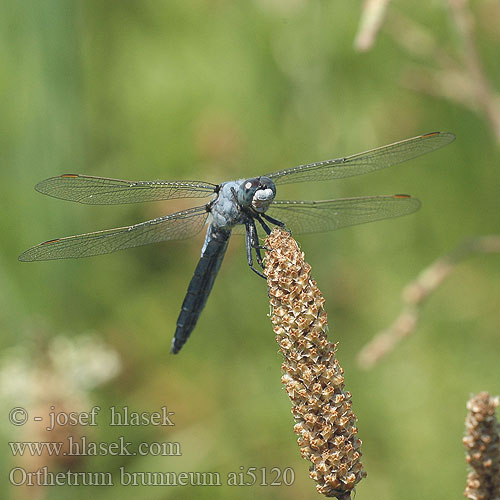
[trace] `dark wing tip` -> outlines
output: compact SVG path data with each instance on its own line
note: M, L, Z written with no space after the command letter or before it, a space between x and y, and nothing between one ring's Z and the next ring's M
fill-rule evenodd
M50 260L50 258L45 257L41 257L37 250L44 246L53 244L61 240L61 238L57 238L51 240L45 241L37 245L26 250L20 255L19 254L18 260L22 262L30 262L42 260Z
M421 138L439 137L443 139L444 139L444 144L448 144L454 141L456 138L455 134L451 132L443 132L438 131L434 132L428 133L422 135Z
M395 217L401 216L408 215L417 211L421 208L421 202L419 199L407 194L396 194L388 196L394 200L400 200L405 202L405 211L403 211Z
M422 203L419 199L407 194L396 194L392 196L395 199L404 199L408 200L409 205L408 205L410 209L408 210L407 214L413 213L417 211L421 208Z
M417 198L411 195L403 193L399 193L392 195L393 198L402 199L409 199L416 202L420 202L421 201Z

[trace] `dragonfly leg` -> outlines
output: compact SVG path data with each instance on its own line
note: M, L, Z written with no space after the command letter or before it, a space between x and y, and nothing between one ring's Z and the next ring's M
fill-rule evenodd
M246 210L242 210L249 216L249 221L246 225L246 233L247 239L246 243L247 249L247 258L251 269L261 276L265 277L261 272L254 270L251 252L251 248L255 249L256 255L256 259L259 265L264 269L263 259L260 250L264 249L268 250L268 248L260 245L254 219L256 218L262 226L268 236L271 232L270 228L265 224L259 216L252 215ZM231 190L234 200L238 205L237 194L235 189L231 187Z
M255 224L252 219L251 221L245 224L246 228L246 239L247 261L250 268L258 275L265 279L266 279L265 275L253 266L253 262L252 249L255 249L257 260L260 266L263 267L262 259L259 248Z
M262 268L266 267L264 266L262 257L261 253L260 249L261 251L262 246L258 245L259 246L254 247L256 254L256 258L257 262L261 268Z
M262 260L261 257L260 250L264 250L268 251L272 250L270 248L264 245L257 244L257 245L253 247L255 248L259 258ZM261 216L258 216L254 218L256 218L262 226L268 235L272 232L271 231L269 227L260 217ZM262 266L260 267L264 267L262 263L260 262L258 263ZM282 224L281 221L280 224Z
M256 258L258 263L260 267L264 269L264 266L262 257L261 252L260 250L263 249L267 250L268 248L264 246L260 245L258 237L257 229L254 222L253 218L249 224L251 227L251 242L256 254Z
M278 226L278 227L285 228L285 223L274 218L264 213L261 213L262 217L271 223Z
M272 234L271 233L271 230L267 224L263 221L260 215L257 215L253 217L259 222L266 233L268 235Z

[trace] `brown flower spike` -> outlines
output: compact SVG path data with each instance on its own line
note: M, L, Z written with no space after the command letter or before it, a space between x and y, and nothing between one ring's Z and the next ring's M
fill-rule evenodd
M466 459L471 469L468 476L464 496L471 500L500 500L500 427L495 415L496 408L499 404L499 397L492 398L487 392L482 392L468 400L467 404L468 414L466 420L466 436L462 439L467 451Z
M344 389L343 371L335 357L336 344L329 343L327 337L327 314L323 307L324 299L315 281L311 279L311 266L304 261L304 256L291 234L276 227L266 241L267 247L265 273L267 277L272 314L271 318L278 343L284 356L282 381L293 404L292 410L295 420L294 432L299 435L298 442L303 458L312 462L309 476L317 482L317 491L326 496L346 500L355 486L366 474L362 467L360 447L361 441L357 436L356 418L351 409L351 394Z

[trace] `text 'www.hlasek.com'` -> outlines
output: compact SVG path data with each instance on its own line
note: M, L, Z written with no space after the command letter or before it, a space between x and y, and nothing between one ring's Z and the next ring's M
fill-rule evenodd
M8 480L12 486L220 486L290 486L295 480L294 470L290 467L271 467L239 466L236 470L223 473L212 471L187 471L171 470L141 471L129 465L121 465L112 471L82 471L82 457L112 456L117 457L159 457L158 465L169 464L167 468L176 469L174 459L183 456L181 442L172 440L135 441L124 435L113 436L113 440L99 440L91 438L93 428L104 423L110 428L159 427L163 436L166 428L175 427L174 413L163 406L157 411L135 411L126 406L120 407L112 406L105 412L97 405L86 411L63 411L52 405L44 416L40 416L40 412L33 416L22 406L14 407L9 411L9 422L20 429L29 427L30 431L27 436L41 438L33 440L21 439L8 442L9 450L17 464L8 471ZM36 469L32 466L34 456L38 459ZM73 470L72 464L78 464L79 471ZM161 457L165 457L166 462L161 462Z

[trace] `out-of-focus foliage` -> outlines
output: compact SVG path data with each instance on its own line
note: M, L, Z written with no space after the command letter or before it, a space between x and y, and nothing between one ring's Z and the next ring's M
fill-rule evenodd
M433 130L450 130L458 140L443 150L385 171L339 182L284 186L279 197L314 199L407 192L422 199L422 209L412 216L298 239L326 300L330 321L330 341L339 341L338 354L358 417L367 478L358 485L357 499L459 498L467 477L461 440L467 396L483 390L499 394L500 304L499 256L485 256L463 262L427 304L417 333L368 374L357 369L354 356L373 333L389 324L400 309L400 289L424 267L469 236L499 232L499 149L487 117L456 102L408 88L408 75L420 75L422 62L383 27L374 47L362 55L353 48L362 2L287 0L102 1L30 0L19 2L3 0L0 4L0 327L1 369L19 356L42 370L51 366L46 351L54 337L76 338L93 330L120 357L121 373L80 400L55 401L50 388L38 397L38 409L21 390L14 399L3 399L0 463L5 476L0 485L1 498L32 498L33 490L10 486L4 473L17 465L31 471L42 465L13 457L6 441L30 440L29 430L6 422L7 410L15 405L46 414L51 403L72 412L98 405L103 409L97 427L78 429L92 440L179 441L182 457L132 456L84 457L74 464L62 459L49 462L53 470L112 471L116 487L54 487L35 492L42 498L225 498L313 498L316 494L295 441L290 403L280 383L280 359L269 319L266 284L247 269L242 237L234 236L201 321L178 356L168 355L177 315L202 245L202 236L183 242L159 244L90 259L29 264L17 262L17 255L31 245L51 238L138 222L188 206L183 202L105 207L73 204L39 195L32 188L40 179L69 172L133 179L197 179L217 182L353 153ZM296 477L293 486L120 487L119 467L132 471L218 471L222 476L249 468L293 467ZM465 48L446 1L419 3L395 2L389 8L425 27L441 50L459 60ZM498 3L486 1L473 4L477 46L486 76L493 87L500 88ZM175 413L175 427L109 427L107 409L112 405L150 412L165 406ZM448 93L460 95L459 89L450 78ZM439 65L431 58L425 61L427 71ZM23 374L12 372L10 384Z

